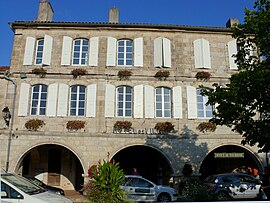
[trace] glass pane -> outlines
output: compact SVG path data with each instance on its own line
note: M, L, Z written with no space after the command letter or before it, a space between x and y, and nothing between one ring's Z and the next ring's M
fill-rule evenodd
M123 53L124 51L124 47L118 47L118 52Z
M79 60L78 59L74 59L73 62L73 64L79 64Z
M126 95L126 101L131 101L131 95Z
M46 107L46 101L41 101L40 104L41 107Z
M41 58L42 56L42 52L38 52L37 54L37 58Z
M32 102L32 107L37 107L38 103L38 101L34 100Z
M80 94L79 96L79 100L85 100L85 94Z
M203 118L204 116L204 112L202 111L198 111L198 116L199 118Z
M161 102L162 101L162 97L160 95L156 95L156 100L157 102Z
M80 101L79 104L80 109L82 107L84 107L85 103L84 101Z
M156 94L161 94L161 88L157 88L156 90Z
M31 115L36 115L37 111L37 109L36 108L32 108L31 111Z
M81 41L79 40L75 40L75 45L80 45Z
M123 101L123 95L121 94L118 95L118 100L121 101Z
M81 62L82 65L86 64L86 60L84 59L82 59Z
M203 103L198 103L197 105L198 109L202 110L203 108L204 110L204 106Z
M131 102L127 102L126 104L126 108L130 109L131 107Z
M71 108L76 108L76 101L71 101Z
M78 115L83 116L84 114L84 109L79 109L78 114Z
M43 47L42 46L38 46L37 50L38 52L42 52L43 51ZM38 53L41 54L43 53Z
M83 45L88 45L88 40L83 40Z
M75 46L74 48L74 52L78 53L80 50L80 46Z
M118 65L124 65L124 61L122 60L118 60Z
M158 110L156 112L156 116L158 117L162 117L162 111Z
M125 116L131 116L131 110L126 110L126 112Z
M170 109L171 107L170 103L165 103L164 106L165 109Z
M170 96L165 96L164 99L165 102L170 102Z
M132 51L132 47L126 47L126 52L132 53L133 49Z
M122 53L118 53L118 57L119 59L123 59L124 58L124 54Z
M208 117L208 118L213 116L212 111L206 111L206 117Z
M156 109L162 109L162 104L161 103L157 103L156 105Z
M127 60L126 63L126 65L132 65L132 60Z
M76 115L76 110L75 109L71 109L70 112L71 117L72 116Z
M164 113L165 115L163 116L167 117L171 117L171 112L169 111L165 111Z
M126 41L126 45L129 46L133 46L133 42L129 40L130 41Z
M45 108L41 108L40 110L40 114L38 115L45 115L46 111L46 109Z
M124 46L124 41L118 41L118 46Z
M33 100L37 100L39 95L37 94L39 93L34 93L33 96Z
M131 93L132 92L132 88L128 87L126 87L126 93Z
M201 96L197 96L197 102L203 102L203 97Z
M118 108L121 108L122 110L123 106L123 102L119 102L118 104Z
M120 110L119 108L118 112L118 116L123 116L123 110Z

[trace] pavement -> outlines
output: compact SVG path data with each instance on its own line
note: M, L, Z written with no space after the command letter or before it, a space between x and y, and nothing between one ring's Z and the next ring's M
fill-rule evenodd
M86 203L87 201L86 197L85 197L78 192L74 190L65 190L65 197L66 197L72 200L73 202L74 203Z

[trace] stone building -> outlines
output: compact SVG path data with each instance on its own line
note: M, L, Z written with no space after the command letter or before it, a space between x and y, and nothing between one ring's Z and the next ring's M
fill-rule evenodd
M250 166L262 170L265 159L264 154L257 154L257 147L241 146L241 136L231 132L230 128L217 126L216 131L202 133L196 127L211 118L214 107L206 105L207 97L201 96L199 85L211 87L213 83L226 84L230 75L238 71L232 56L238 50L230 28L237 23L237 19L230 19L225 27L201 27L176 25L120 23L118 19L119 14L116 8L109 10L109 22L53 22L53 8L47 0L41 0L37 19L32 21L17 21L9 23L14 33L14 42L10 70L12 79L16 81L17 86L13 126L9 128L1 121L1 165L5 167L8 150L10 151L9 164L9 171L35 176L47 183L67 189L80 189L90 166L97 164L99 160L115 159L128 175L135 166L141 175L156 182L158 168L163 168L165 185L172 179L177 180L182 174L182 169L185 163L193 164L194 175L228 172L242 166ZM1 101L2 110L6 105L12 110L13 84L9 81L0 80L4 94ZM37 131L26 129L25 123L38 119L45 123ZM169 132L158 131L155 125L165 123L174 125L174 130ZM116 128L116 124L133 125L128 130ZM10 149L7 148L10 129L11 130ZM201 79L195 76L200 73L204 74ZM86 123L82 128L76 129L79 125Z

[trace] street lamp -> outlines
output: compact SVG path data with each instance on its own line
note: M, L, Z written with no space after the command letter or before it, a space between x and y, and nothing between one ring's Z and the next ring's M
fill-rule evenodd
M6 172L8 172L9 168L10 151L11 145L11 140L13 129L13 124L15 108L16 94L17 87L16 82L16 81L10 78L10 73L8 70L1 74L3 74L2 80L3 79L4 79L11 82L14 86L13 100L12 107L12 111L11 115L8 107L5 107L2 111L2 115L6 123L9 128L8 146L7 151L6 169Z

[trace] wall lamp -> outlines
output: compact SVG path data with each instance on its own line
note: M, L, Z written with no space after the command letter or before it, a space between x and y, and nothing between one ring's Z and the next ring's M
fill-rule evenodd
M5 121L6 125L9 127L10 120L11 118L11 114L9 108L6 106L2 111L2 116Z

